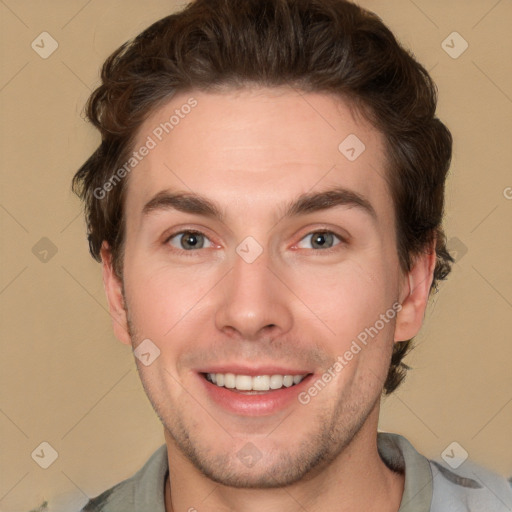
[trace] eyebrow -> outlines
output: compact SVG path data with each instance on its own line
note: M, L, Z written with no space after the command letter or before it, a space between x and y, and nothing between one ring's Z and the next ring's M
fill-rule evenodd
M304 215L340 206L346 206L357 209L369 215L373 221L377 220L377 214L371 203L362 195L351 190L340 187L319 192L302 194L295 200L285 205L283 218ZM142 209L143 217L155 211L174 210L218 219L222 221L225 217L220 207L214 202L198 194L185 192L173 192L165 190L156 194Z

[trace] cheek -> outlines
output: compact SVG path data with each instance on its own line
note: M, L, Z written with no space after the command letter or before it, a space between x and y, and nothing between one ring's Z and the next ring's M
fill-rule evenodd
M210 276L198 269L192 272L188 269L170 268L166 266L152 266L147 264L134 262L134 264L126 267L125 288L129 303L132 322L136 325L140 334L146 337L160 339L170 336L174 327L191 315L211 286L208 287Z
M338 361L336 368L331 368L335 376L335 383L332 389L339 389L334 395L340 396L348 394L373 396L381 388L387 372L389 360L393 344L393 337L396 312L393 308L396 297L393 284L394 277L382 260L377 258L359 259L350 261L346 261L335 270L331 268L316 272L307 284L303 273L296 275L297 296L307 297L307 306L328 326L322 336L322 350L330 354L333 362ZM315 335L305 317L299 322L312 340ZM328 399L327 393L324 399Z
M393 304L396 298L393 275L380 260L366 260L360 259L348 260L339 265L326 267L317 266L313 269L301 268L290 275L290 282L297 297L302 300L309 310L326 324L334 333L330 338L349 343L360 332L374 324Z

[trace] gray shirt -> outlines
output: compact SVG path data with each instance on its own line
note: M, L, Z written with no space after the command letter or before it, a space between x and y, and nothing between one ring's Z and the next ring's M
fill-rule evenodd
M378 448L382 459L391 469L405 474L404 492L398 512L512 512L512 488L505 479L467 461L454 471L446 465L430 460L419 454L405 438L399 435L386 433L378 433ZM164 496L165 480L168 474L167 445L162 445L135 475L109 489L87 503L81 512L165 512Z

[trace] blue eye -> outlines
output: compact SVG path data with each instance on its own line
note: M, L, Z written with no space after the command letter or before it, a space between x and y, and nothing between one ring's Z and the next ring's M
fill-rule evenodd
M325 249L329 249L341 242L340 238L337 237L334 233L326 231L319 231L317 232L313 232L307 235L299 242L298 247L302 248ZM304 243L309 244L309 247L304 245Z
M177 233L170 236L165 242L179 250L190 251L212 247L213 243L201 232L188 230ZM305 236L296 246L300 248L322 250L327 250L343 242L337 235L329 231L316 231Z
M200 249L213 246L211 242L203 233L192 231L184 231L174 235L170 237L167 241L172 246L182 250L190 251L196 249Z

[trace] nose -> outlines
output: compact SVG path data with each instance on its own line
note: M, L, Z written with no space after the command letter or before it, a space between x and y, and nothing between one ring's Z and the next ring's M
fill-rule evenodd
M292 329L293 321L291 306L292 294L284 283L277 270L271 267L268 255L264 252L254 261L250 264L236 254L232 270L223 281L215 317L216 327L225 334L247 340L257 340L264 337L271 339Z

